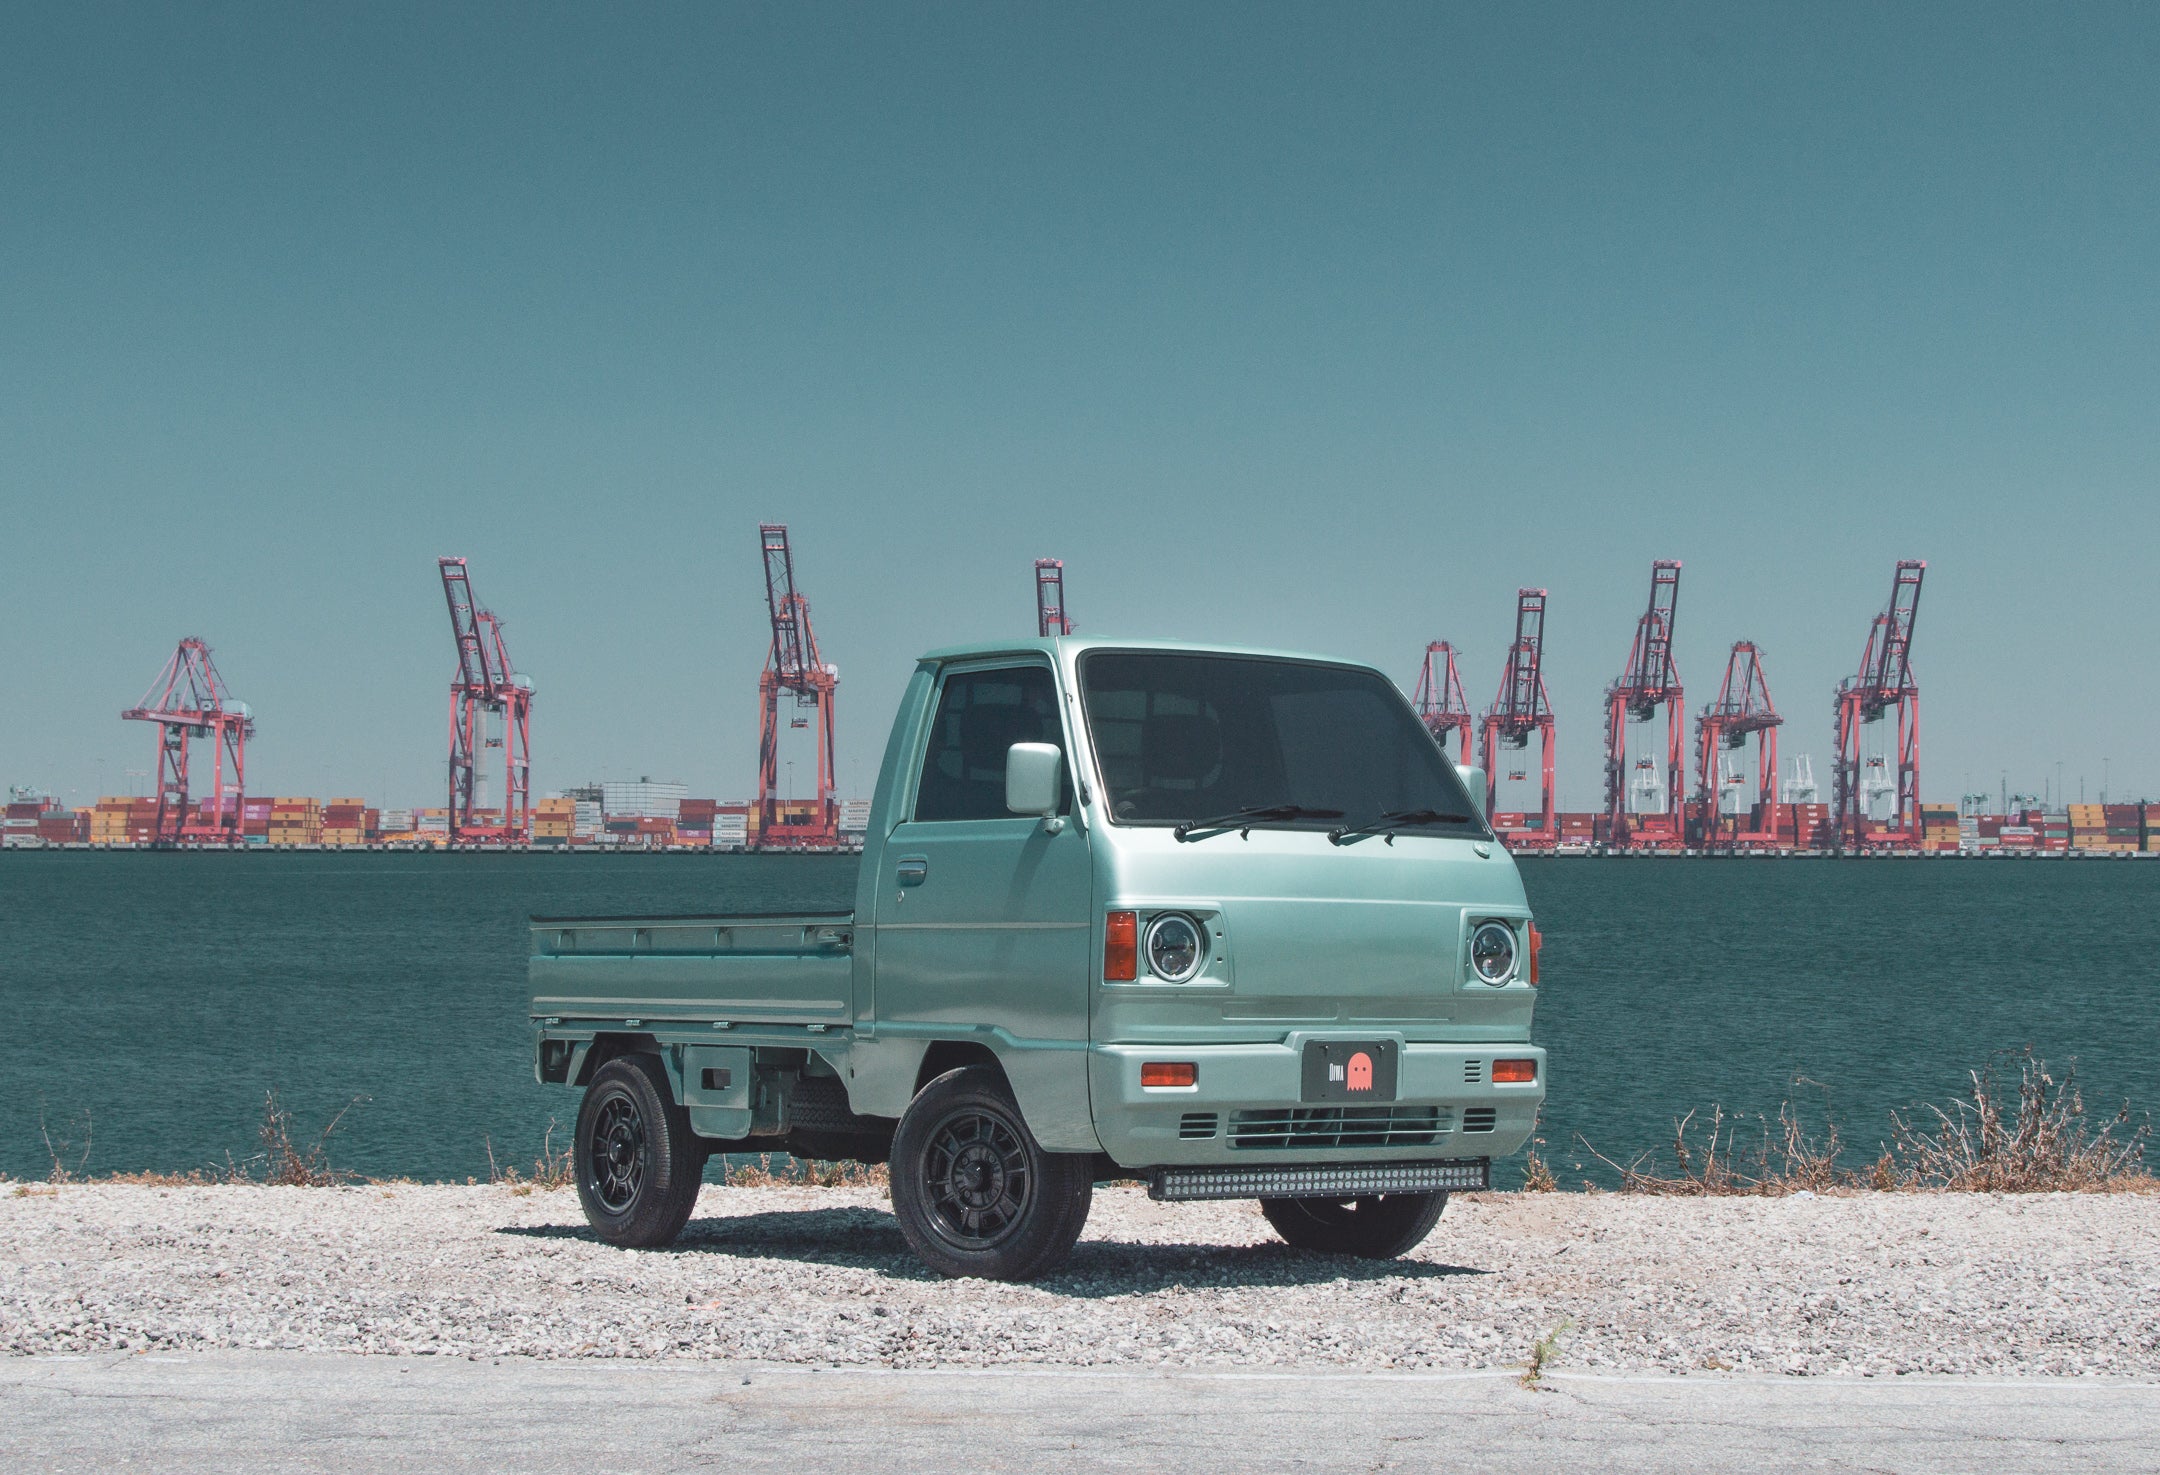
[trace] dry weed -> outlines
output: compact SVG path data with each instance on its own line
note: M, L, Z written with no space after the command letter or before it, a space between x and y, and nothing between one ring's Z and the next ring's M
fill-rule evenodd
M1828 1125L1820 1139L1811 1135L1789 1101L1782 1105L1775 1123L1763 1117L1759 1136L1743 1142L1741 1117L1728 1118L1721 1107L1714 1107L1706 1130L1697 1127L1693 1110L1676 1122L1672 1149L1675 1169L1663 1172L1648 1151L1624 1165L1604 1156L1578 1135L1584 1149L1617 1173L1624 1192L1679 1196L1776 1196L1804 1190L1819 1192L1852 1185L1852 1175L1836 1166L1842 1146L1835 1124Z
M1899 1183L1976 1192L2088 1191L2150 1186L2154 1180L2144 1165L2144 1149L2152 1130L2149 1123L2131 1128L2128 1103L2107 1119L2090 1118L2076 1085L2074 1064L2058 1081L2029 1049L2008 1057L2019 1067L2014 1089L1997 1073L2000 1060L1969 1074L1968 1096L1946 1108L1927 1103L1908 1116L1892 1113L1894 1170Z
M293 1141L290 1112L280 1104L275 1091L266 1091L263 1118L257 1134L263 1150L253 1157L236 1162L229 1156L216 1181L231 1183L259 1183L270 1186L329 1187L356 1180L357 1174L330 1166L328 1154L329 1140L349 1111L370 1098L356 1096L333 1116L305 1149Z
M1535 1138L1526 1150L1523 1188L1524 1192L1547 1193L1557 1190L1557 1179L1551 1167L1544 1159L1539 1150L1543 1145L1543 1138Z
M1836 1124L1828 1123L1819 1139L1810 1134L1790 1101L1782 1105L1775 1122L1762 1118L1760 1135L1743 1137L1741 1122L1714 1106L1705 1130L1693 1111L1676 1122L1670 1172L1647 1151L1624 1165L1598 1152L1578 1134L1577 1142L1618 1176L1622 1192L1692 1196L1774 1195L1860 1189L2000 1192L2095 1191L2153 1191L2160 1186L2143 1162L2151 1125L2132 1126L2127 1103L2113 1116L2097 1122L2089 1116L2075 1085L2074 1066L2059 1082L2029 1049L2008 1055L2020 1067L2013 1091L1993 1065L1970 1073L1967 1098L1945 1108L1926 1103L1908 1114L1891 1113L1892 1138L1864 1169L1839 1164L1844 1150Z
M75 1181L83 1174L90 1156L94 1139L94 1122L87 1107L81 1112L83 1139L79 1156L74 1153L75 1144L70 1139L63 1139L56 1144L46 1123L44 1110L41 1104L39 1116L40 1129L51 1165L48 1181L57 1184ZM65 1159L75 1154L75 1160L71 1168Z
M514 1167L498 1167L490 1139L484 1138L489 1164L489 1184L508 1188L514 1195L525 1196L536 1190L554 1191L571 1185L575 1181L571 1149L555 1149L551 1141L558 1124L552 1117L544 1134L541 1155L536 1159L529 1177Z
M729 1164L723 1182L734 1187L853 1187L886 1186L889 1180L886 1166L786 1158L776 1173L772 1154L760 1154L755 1164L745 1162Z

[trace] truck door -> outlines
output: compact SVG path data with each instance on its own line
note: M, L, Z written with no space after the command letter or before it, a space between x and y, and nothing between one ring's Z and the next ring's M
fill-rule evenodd
M1094 1150L1086 1087L1092 882L1086 833L1072 820L1071 767L1054 674L1046 662L1005 662L949 669L942 675L907 817L883 845L876 920L875 987L881 1030L925 1031L943 1038L980 1040L998 1053L1036 1137L1050 1150ZM1006 752L1016 742L1052 743L1067 755L1060 825L1009 813L1005 806Z

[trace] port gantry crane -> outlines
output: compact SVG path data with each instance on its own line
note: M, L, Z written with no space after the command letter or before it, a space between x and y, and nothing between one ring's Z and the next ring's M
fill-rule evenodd
M1776 847L1779 768L1776 730L1782 722L1771 697L1759 648L1749 640L1733 644L1718 698L1703 707L1697 719L1697 800L1702 812L1701 844L1704 850ZM1743 750L1752 736L1756 741L1755 777L1750 802L1729 816L1722 812L1725 790L1745 786L1741 771L1726 772L1726 755Z
M772 635L766 663L760 677L759 828L754 848L831 849L839 845L839 811L834 774L833 739L837 669L821 661L806 600L796 589L787 526L767 523L759 528ZM809 814L784 805L779 782L779 715L783 693L791 695L796 706L788 726L799 729L810 725L805 713L815 712L817 722L817 782L815 806Z
M1076 627L1068 616L1064 596L1062 559L1038 558L1034 563L1038 635L1044 637L1074 634Z
M1453 648L1448 642L1436 641L1428 644L1412 700L1418 716L1445 752L1452 735L1458 750L1456 761L1460 767L1470 766L1471 732L1474 720L1461 685Z
M1549 846L1557 842L1554 786L1555 722L1542 675L1542 638L1547 590L1523 588L1519 589L1516 630L1496 698L1482 719L1481 760L1485 770L1487 816L1492 816L1501 776L1498 765L1499 749L1524 750L1533 731L1539 735L1542 767L1540 838L1527 842L1519 835L1514 843ZM1526 777L1526 770L1509 773L1511 780Z
M154 723L157 728L157 807L154 830L155 844L241 844L246 742L255 730L249 707L233 700L212 660L209 646L197 637L183 638L160 674L138 704L121 713L123 719ZM196 737L212 740L212 784L208 814L190 811L190 741Z
M507 846L531 843L530 748L531 681L515 672L498 617L476 603L464 557L442 557L438 563L458 653L458 668L451 684L449 709L448 832L452 845ZM485 816L476 807L482 755L489 748L504 753L500 808Z
M1874 617L1857 674L1840 682L1834 698L1837 747L1834 761L1832 814L1836 847L1841 852L1888 848L1918 848L1922 834L1919 792L1919 690L1910 665L1910 652L1926 561L1901 559L1896 566L1891 596L1885 610ZM1894 795L1895 809L1887 824L1872 821L1863 787L1863 731L1895 710L1895 777L1883 774L1882 792Z
M1607 688L1605 843L1611 848L1681 848L1684 844L1683 812L1683 691L1672 649L1681 563L1677 559L1654 561L1649 602L1638 623L1623 676ZM1662 705L1667 713L1667 735L1661 811L1629 811L1629 783L1639 769L1647 779L1653 775L1656 759L1646 756L1630 768L1627 753L1627 725L1651 721Z

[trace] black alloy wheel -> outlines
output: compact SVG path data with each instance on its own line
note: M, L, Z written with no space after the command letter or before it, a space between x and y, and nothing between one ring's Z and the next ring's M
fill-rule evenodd
M1401 1256L1422 1242L1439 1220L1447 1202L1447 1191L1432 1191L1366 1196L1352 1199L1288 1198L1261 1199L1261 1212L1285 1242L1299 1249L1387 1260Z
M664 1068L656 1057L642 1054L616 1057L594 1072L581 1105L573 1143L573 1164L579 1196L589 1223L602 1239L622 1247L649 1248L672 1243L689 1219L702 1181L705 1147L690 1129L687 1112L671 1095Z
M1020 1128L1000 1110L970 1105L947 1114L932 1130L925 1171L932 1222L942 1238L961 1250L976 1251L992 1248L1013 1232L1032 1203L1034 1182Z
M625 1213L633 1204L642 1185L646 1140L643 1120L633 1096L626 1092L611 1095L595 1115L588 1151L593 1166L592 1191L604 1209L613 1214Z
M1045 1152L1035 1140L999 1071L978 1065L949 1072L928 1083L910 1105L895 1134L890 1162L892 1202L902 1232L925 1265L945 1276L1014 1280L1031 1279L1064 1258L1082 1230L1092 1198L1092 1159L1089 1154Z

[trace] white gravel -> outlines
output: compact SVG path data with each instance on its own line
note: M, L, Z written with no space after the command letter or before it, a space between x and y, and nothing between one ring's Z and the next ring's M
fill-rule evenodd
M1523 1362L1536 1340L1559 1328L1556 1366L1577 1370L2160 1375L2160 1201L2150 1196L1886 1194L1775 1199L1678 1200L1583 1194L1458 1196L1428 1242L1404 1262L1368 1263L1292 1251L1275 1240L1252 1204L1157 1206L1135 1189L1099 1190L1086 1236L1063 1270L1032 1286L935 1280L908 1254L880 1189L706 1188L691 1226L672 1251L622 1252L589 1236L573 1193L396 1184L333 1189L0 1185L0 1353L273 1348L467 1356L694 1358L903 1367L988 1364L1335 1367L1362 1370L1489 1367Z

